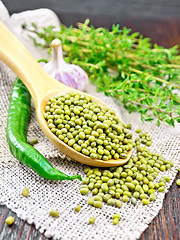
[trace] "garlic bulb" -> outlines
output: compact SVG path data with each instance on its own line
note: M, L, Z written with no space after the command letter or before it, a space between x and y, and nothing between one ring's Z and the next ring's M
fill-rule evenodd
M60 40L58 39L54 39L51 44L52 50L52 60L46 64L43 67L45 71L49 73L52 77L65 84L73 88L77 89L81 91L85 91L89 82L88 77L85 71L80 67L76 65L72 64L66 63L63 58L62 45Z

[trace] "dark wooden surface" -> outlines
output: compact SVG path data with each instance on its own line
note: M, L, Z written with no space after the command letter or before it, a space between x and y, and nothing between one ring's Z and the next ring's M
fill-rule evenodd
M138 18L140 17L144 19L145 17L150 18L166 18L164 17L170 18L172 17L180 19L180 1L178 0L128 0L90 0L92 1L86 0L33 0L29 1L19 0L1 0L6 5L10 12L17 12L31 9L44 8L49 8L57 12L58 10L61 14L74 13L78 15L84 14L86 15L91 14L91 16L100 16L98 15L110 16L119 20L130 18Z
M117 17L96 16L91 19L92 24L97 27L102 26L110 28L113 23L120 23L121 26L125 26L131 28L133 32L137 31L142 33L145 37L149 37L152 39L152 43L157 43L165 47L171 47L177 44L180 46L180 20L171 18L172 19L148 19L131 19L118 21ZM140 240L180 240L180 188L176 185L176 181L180 176L179 172L174 182L167 194L164 200L162 208L159 213L149 225L145 232L141 235ZM0 206L0 240L48 240L40 232L35 229L34 225L30 225L18 218L15 213L8 209L4 206ZM69 25L74 24L78 21L82 22L85 18L91 16L80 16L76 14L60 14L61 20L64 24ZM15 217L15 223L10 227L5 224L4 223L5 218L10 215Z

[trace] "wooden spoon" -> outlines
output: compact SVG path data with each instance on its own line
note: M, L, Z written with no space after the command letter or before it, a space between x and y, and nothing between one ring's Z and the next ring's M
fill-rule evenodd
M71 147L70 147L62 141L57 138L57 136L50 131L44 118L45 107L50 97L57 96L63 93L71 92L78 93L82 93L82 92L67 86L57 81L44 71L40 64L37 63L37 62L30 53L21 43L7 28L1 21L0 23L0 59L15 72L17 76L21 79L28 89L33 99L36 109L37 119L42 130L48 139L62 152L69 157L84 164L100 167L109 167L116 166L124 164L128 161L132 154L132 150L128 152L128 157L125 159L111 160L105 161L93 159L82 154L76 151ZM93 100L94 100L101 105L107 106L105 104L95 97L91 96ZM84 93L82 94L89 95Z

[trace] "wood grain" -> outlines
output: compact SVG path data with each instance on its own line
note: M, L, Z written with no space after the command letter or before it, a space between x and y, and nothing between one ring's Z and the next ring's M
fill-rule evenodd
M162 20L154 19L133 19L123 20L118 22L118 19L112 17L98 16L97 17L93 17L91 23L97 27L102 26L110 28L113 23L121 23L121 26L125 26L131 28L133 32L137 31L142 33L145 37L149 37L152 39L152 43L157 43L165 47L171 47L177 44L180 46L180 19L166 19ZM176 186L176 181L180 176L179 172L170 189L166 195L163 204L163 206L159 213L149 225L145 232L141 236L139 240L180 240L180 187ZM0 206L0 240L48 240L45 236L35 229L34 225L30 225L18 218L15 213L8 209L4 206ZM69 25L75 25L77 21L81 22L87 18L87 16L71 14L61 15L61 19L64 24ZM5 218L10 215L15 217L15 223L10 227L5 224L4 223Z
M165 200L164 198L163 206L159 213L154 219L153 221L141 236L140 240L151 240L149 239L158 240L179 240L180 238L180 227L179 223L180 219L180 188L176 185L176 181L179 177L180 179L180 174L178 174L170 189L166 195Z

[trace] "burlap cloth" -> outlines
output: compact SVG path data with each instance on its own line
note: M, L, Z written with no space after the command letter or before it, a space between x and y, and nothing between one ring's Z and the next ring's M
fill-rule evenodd
M83 196L79 193L81 182L77 180L71 181L51 181L43 179L31 170L22 164L11 155L6 141L5 132L9 100L12 84L16 76L4 63L0 62L0 107L1 111L0 128L0 138L1 142L0 151L0 203L5 205L17 213L18 217L25 220L29 223L34 223L36 228L41 232L45 232L46 237L52 236L56 239L68 240L105 239L123 240L134 239L138 239L147 226L158 213L162 206L165 193L158 193L156 201L151 203L147 206L143 206L140 201L135 207L129 202L123 204L121 209L103 204L102 209L97 209L88 205L87 200L91 194ZM166 172L159 174L157 181L161 176L169 175L171 180L166 187L167 192L175 177L180 166L180 160L179 156L180 148L180 124L173 128L164 123L158 128L155 123L147 123L143 124L140 120L139 114L135 113L130 114L117 102L101 93L97 93L94 86L90 84L88 92L99 98L113 108L124 123L132 123L134 136L136 137L134 130L140 127L144 132L148 131L153 139L153 143L151 147L152 151L162 154L165 158L173 161L174 167ZM35 146L53 165L61 171L70 175L79 174L84 177L83 169L87 166L73 161L57 150L44 135L38 124L33 103L32 108L31 119L28 130L28 140L36 138L40 141ZM29 23L33 21L43 25L53 24L59 27L59 22L55 14L51 10L43 9L22 13L9 18L8 13L0 1L0 9L1 19L9 28L14 30L16 34L36 58L47 57L43 51L34 47L32 41L24 34L20 28L21 23L25 22ZM120 213L121 217L120 223L115 226L112 223L112 213ZM58 209L60 213L60 217L55 219L49 216L49 209ZM22 197L21 192L24 186L29 187L30 195L26 198ZM83 207L79 213L74 213L74 208L78 203ZM88 224L89 217L96 217L96 222L92 225Z

